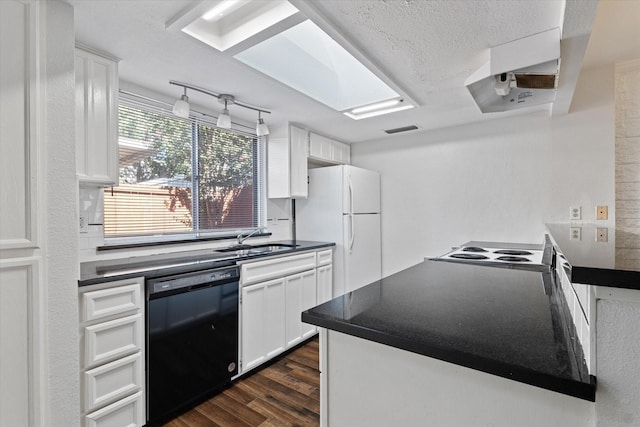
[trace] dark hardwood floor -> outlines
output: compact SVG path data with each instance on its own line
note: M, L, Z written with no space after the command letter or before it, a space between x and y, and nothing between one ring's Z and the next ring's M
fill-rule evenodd
M167 423L164 427L231 427L258 426L263 427L286 426L318 426L320 405L319 400L320 383L318 366L319 360L317 337L288 354L281 356L274 362L268 366L235 382L231 387L187 412Z

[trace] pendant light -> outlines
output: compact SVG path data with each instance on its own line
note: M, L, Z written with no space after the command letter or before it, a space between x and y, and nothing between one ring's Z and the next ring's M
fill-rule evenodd
M259 136L264 136L269 135L269 128L261 117L261 111L257 111L259 116L257 122L256 131L256 135Z
M190 111L189 99L187 95L187 87L184 88L184 93L175 103L173 107L173 114L179 117L184 118L188 118Z

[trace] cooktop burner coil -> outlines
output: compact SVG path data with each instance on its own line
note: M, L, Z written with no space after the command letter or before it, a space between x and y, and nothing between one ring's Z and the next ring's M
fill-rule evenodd
M497 260L511 262L530 262L530 260L526 258L518 256L501 256L496 258Z
M489 252L486 249L478 247L474 247L470 246L471 247L464 247L462 250L462 251L467 252L474 252L478 253L485 252Z
M518 256L533 255L532 252L527 251L523 250L504 249L500 250L497 250L493 252L497 254L509 255Z
M470 253L457 253L450 255L451 256L449 257L461 259L478 260L489 259L488 257L483 255Z

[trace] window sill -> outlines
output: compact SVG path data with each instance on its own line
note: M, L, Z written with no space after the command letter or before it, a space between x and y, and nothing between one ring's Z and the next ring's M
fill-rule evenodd
M154 241L134 243L111 244L97 247L96 250L97 252L113 250L131 249L138 248L158 246L176 245L177 244L199 243L209 241L235 240L237 236L217 236L213 237L197 237L181 239L161 241ZM256 233L250 237L268 237L273 234L269 232L264 232L262 233Z

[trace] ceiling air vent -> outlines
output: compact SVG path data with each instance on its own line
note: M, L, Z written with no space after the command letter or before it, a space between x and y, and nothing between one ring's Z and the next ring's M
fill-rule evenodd
M401 127L392 129L388 129L384 131L388 134L393 134L410 131L412 130L416 130L419 128L418 127L414 125L410 125L410 126Z

